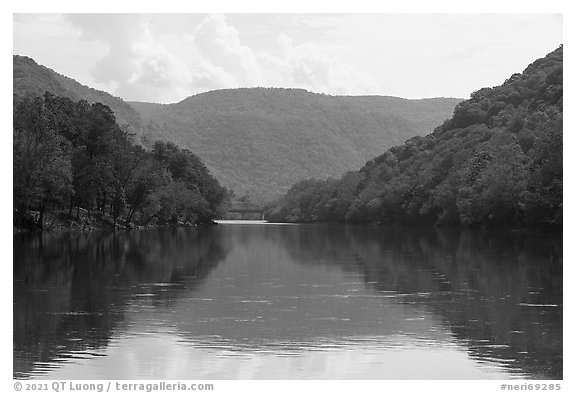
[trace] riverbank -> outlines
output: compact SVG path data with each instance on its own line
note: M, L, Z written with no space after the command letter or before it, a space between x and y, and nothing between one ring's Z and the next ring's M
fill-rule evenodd
M117 218L115 223L112 216L108 214L100 212L89 212L85 209L81 209L70 216L68 211L60 211L48 212L44 214L42 225L38 225L39 211L32 211L19 219L18 223L14 219L13 228L13 233L42 232L84 231L113 230L141 230L165 226L196 227L202 224L197 222L183 221L178 221L172 224L160 224L153 221L145 225L141 225L130 222L128 224L124 218ZM213 221L209 224L215 224Z

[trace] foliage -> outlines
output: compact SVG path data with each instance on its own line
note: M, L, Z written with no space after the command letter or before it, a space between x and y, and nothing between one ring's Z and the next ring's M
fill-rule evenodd
M301 89L251 88L213 91L192 96L179 103L166 105L145 103L130 103L140 114L147 128L144 134L150 142L157 140L171 141L179 146L193 149L211 169L216 177L239 195L248 195L252 201L259 204L284 194L292 183L311 177L339 176L362 165L366 160L384 149L415 135L423 135L427 130L440 124L448 117L460 99L443 98L420 100L409 100L392 97L367 96L363 97L332 96L311 93Z
M13 152L13 180L14 206L20 211L26 211L33 202L37 203L40 214L40 224L47 203L63 201L72 190L72 174L70 158L71 144L54 129L55 116L43 104L40 98L33 101L26 101L22 103L14 115Z
M34 225L41 228L45 211L48 207L55 211L68 209L68 214L71 218L75 206L77 220L80 207L88 212L107 216L114 227L121 218L128 226L133 220L137 223L147 223L154 220L160 223L208 222L219 214L229 195L210 174L201 160L189 151L180 149L172 144L157 143L152 151L148 151L132 143L130 137L116 122L114 114L110 108L100 103L89 104L85 101L74 102L67 98L55 96L46 92L43 98L30 97L16 103L14 110L13 136L15 225L21 226L29 222L30 212L38 212Z
M375 222L394 221L428 223L444 225L497 226L525 226L548 225L560 227L562 223L562 158L563 76L562 46L555 51L531 64L522 74L515 74L499 87L482 89L473 93L470 99L457 105L453 117L425 137L415 137L368 162L355 176L359 181L350 183L351 173L338 180L310 180L294 184L283 198L268 208L268 219L284 221L304 221ZM333 209L334 205L347 206L347 209ZM335 190L347 190L344 195L338 195Z
M134 134L134 142L152 148L156 140L167 141L195 152L206 164L215 178L238 195L246 195L254 202L260 204L282 195L294 182L311 177L339 176L362 165L365 161L389 147L415 135L422 135L446 119L462 99L452 98L440 98L416 100L376 96L354 97L314 94L301 89L274 89L260 88L219 90L196 95L174 104L128 103L107 93L90 88L37 63L30 58L14 55L13 60L13 95L16 102L30 95L41 96L47 91L57 96L66 97L75 102L82 100L92 103L101 102L113 110L117 123L130 134Z

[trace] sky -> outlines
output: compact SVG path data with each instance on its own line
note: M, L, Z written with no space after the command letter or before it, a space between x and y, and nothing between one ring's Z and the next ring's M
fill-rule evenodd
M194 94L217 89L247 87L276 87L303 88L313 92L335 95L385 95L410 98L447 97L468 98L472 91L501 84L514 72L522 72L527 65L562 45L562 14L285 14L44 14L16 13L13 17L13 53L31 57L39 63L91 87L106 91L129 101L174 103Z

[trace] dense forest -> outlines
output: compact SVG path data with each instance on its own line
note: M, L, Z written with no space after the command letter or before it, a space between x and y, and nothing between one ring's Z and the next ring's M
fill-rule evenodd
M563 176L562 168L563 100L563 46L553 52L529 65L522 74L514 74L500 86L482 89L471 94L470 99L457 105L452 117L426 137L415 137L369 161L358 171L350 172L338 179L300 181L293 185L282 199L269 206L267 216L269 220L297 222L406 222L446 225L527 227L528 226L549 226L561 228Z
M253 88L218 90L195 95L173 104L126 102L105 92L93 89L37 63L29 57L13 55L13 93L16 100L31 96L41 97L47 91L56 96L68 98L75 102L85 100L89 103L103 103L113 111L118 125L133 135L133 142L151 150L158 139L192 151L204 162L211 173L223 186L234 190L238 197L247 197L254 202L261 203L283 195L294 182L311 177L339 176L362 165L368 160L388 148L414 136L425 134L448 118L461 98L438 98L415 100L381 96L349 97L310 93L301 89Z
M440 98L416 100L379 96L333 96L312 93L302 89L260 88L243 88L212 91L199 94L170 105L128 102L139 112L146 127L143 135L150 141L165 140L194 150L223 185L234 190L238 196L248 196L256 203L268 202L284 194L294 182L311 177L339 176L362 165L385 149L400 143L411 137L425 134L448 118L461 98Z
M46 92L43 97L30 97L15 101L13 117L13 177L14 223L16 227L42 228L46 212L67 220L70 226L79 225L81 217L97 218L113 227L151 224L191 224L208 222L221 213L230 193L217 182L197 156L170 143L156 142L149 151L131 141L131 136L116 123L114 114L108 106L100 103L91 104L84 100L76 102L64 97L58 97Z

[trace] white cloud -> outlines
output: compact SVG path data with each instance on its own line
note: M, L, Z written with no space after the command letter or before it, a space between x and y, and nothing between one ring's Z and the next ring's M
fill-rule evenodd
M191 94L214 89L261 86L274 87L300 87L313 91L334 94L363 94L377 91L377 83L369 77L360 73L344 62L326 54L320 45L309 42L296 45L286 34L281 34L270 52L256 52L242 41L239 31L229 23L225 15L207 15L195 27L191 26L186 30L171 34L156 34L145 16L107 15L104 20L99 15L71 15L68 20L82 32L83 39L93 42L97 41L107 43L109 52L92 66L93 76L97 82L114 88L113 93L129 100L172 102L180 100Z
M348 64L333 56L326 54L319 45L312 43L306 43L294 46L293 40L285 34L281 34L277 39L278 45L281 49L281 56L263 56L262 61L266 63L270 74L279 73L290 86L305 88L314 91L336 94L370 94L378 91L378 82L373 78L354 69ZM271 79L278 79L276 76Z
M130 76L119 86L118 93L122 96L129 96L138 97L142 100L167 102L179 100L182 96L187 94L186 83L192 77L187 64L164 44L155 38L148 25L144 23L141 28L140 34L132 43L130 49Z
M168 48L162 41L163 36L156 36L152 31L144 16L136 15L110 15L102 16L90 14L69 15L70 22L82 31L82 38L88 42L95 41L107 42L109 49L108 53L91 66L92 75L96 81L113 88L110 92L127 100L162 102L171 102L180 100L188 94L186 83L191 77L187 64L178 54Z
M561 18L542 15L523 16L511 15L364 15L360 14L302 15L210 15L118 14L30 15L14 15L14 50L90 86L106 90L127 100L174 102L203 91L216 89L259 86L274 87L300 87L311 91L347 95L382 94L406 97L455 96L464 97L477 88L500 83L512 73L521 71L528 63L554 49L561 41Z
M256 84L262 81L262 72L254 54L250 48L242 44L237 30L228 24L224 15L210 15L205 17L194 32L193 41L197 48L204 58L204 59L226 71L233 74L240 82L250 84Z

